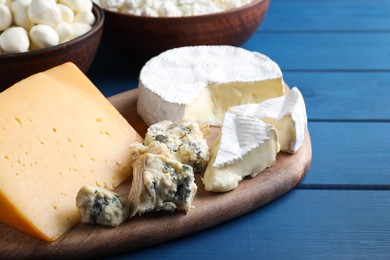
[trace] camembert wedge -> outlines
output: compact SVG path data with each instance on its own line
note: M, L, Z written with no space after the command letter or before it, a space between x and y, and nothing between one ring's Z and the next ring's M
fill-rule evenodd
M280 145L282 151L293 153L297 152L299 148L303 145L305 133L307 126L307 118L304 100L301 93L295 86L286 95L264 101L258 104L246 104L232 107L228 111L238 114L256 117L267 123L272 125L275 127L278 137Z
M262 171L273 164L280 149L275 130L273 126L266 124L257 118L244 115L237 115L229 111L226 112L220 135L213 147L211 153L211 159L202 179L206 191L225 192L236 188L241 180L247 176L255 177Z

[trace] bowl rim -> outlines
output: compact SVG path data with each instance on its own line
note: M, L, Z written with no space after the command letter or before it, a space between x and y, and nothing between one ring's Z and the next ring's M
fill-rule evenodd
M74 44L75 43L80 42L92 36L99 30L103 27L105 16L103 9L94 3L92 10L96 18L96 20L91 29L87 32L69 41L53 46L41 49L28 51L20 53L12 53L0 54L0 60L4 60L32 56L37 56L45 53L45 54L49 53L54 50L59 49L65 49Z
M233 13L242 11L253 7L260 4L269 4L270 0L253 0L253 1L249 3L239 7L233 8L220 12L213 13L200 15L184 16L173 17L169 16L161 16L157 17L147 16L142 16L125 13L124 13L113 11L103 8L102 8L106 14L111 15L115 15L125 17L130 17L134 19L155 20L160 20L158 21L167 20L165 21L174 20L180 20L182 21L190 19L194 20L195 19L201 19L209 17L218 17L227 15Z

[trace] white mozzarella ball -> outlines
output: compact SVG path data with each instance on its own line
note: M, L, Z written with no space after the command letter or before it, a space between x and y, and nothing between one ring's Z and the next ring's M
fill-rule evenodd
M60 0L59 2L68 6L74 11L91 11L93 5L91 0Z
M5 5L9 8L11 8L12 2L15 0L0 0L0 4L4 4Z
M32 42L40 49L57 45L59 44L59 37L56 31L51 27L47 25L42 24L38 24L31 28L30 33L30 37Z
M75 17L74 22L78 23L82 23L87 24L91 26L95 23L95 18L94 14L90 11L81 11L77 13Z
M27 32L24 28L20 27L12 27L4 31L0 36L0 48L6 53L19 53L28 51L29 45L30 45L28 36Z
M69 23L73 22L74 18L74 12L71 8L66 5L62 4L58 4L57 6L59 7L61 14L62 20L63 22L67 22Z
M60 22L55 28L56 31L59 37L59 43L63 43L73 39L74 37L74 32L73 28L71 24L67 22Z
M10 10L7 5L3 4L0 4L0 31L3 31L10 27L12 23L12 15Z
M74 36L75 38L80 36L84 34L90 30L91 30L92 27L89 25L82 23L73 23L71 24L74 32Z
M30 5L28 9L28 14L30 19L35 23L40 24L44 24L52 26L54 26L60 22L61 20L61 13L59 8L57 5L55 0L32 0Z
M14 23L18 26L25 28L26 30L30 30L31 28L34 24L31 20L28 15L28 6L30 5L31 1L32 0L17 0L12 3L11 9L14 19Z

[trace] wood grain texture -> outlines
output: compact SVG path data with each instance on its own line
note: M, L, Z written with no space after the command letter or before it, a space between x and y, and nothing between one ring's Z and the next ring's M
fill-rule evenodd
M390 94L389 81L390 83L390 73L382 72L365 72L358 71L354 72L313 72L309 73L305 72L284 72L284 79L292 86L297 86L300 90L305 99L308 116L311 121L376 121L390 121L390 107L388 105Z
M390 52L390 33L382 33L380 34L367 32L345 33L342 32L338 33L327 32L319 33L290 32L285 32L267 33L260 31L255 36L250 38L243 46L244 48L261 52L270 57L278 63L283 71L302 71L306 72L317 71L360 71L364 70L373 71L390 71L390 65L388 55Z
M389 237L390 229L390 207L384 206L389 204L389 191L351 190L304 190L294 189L277 200L234 220L184 238L127 254L123 256L111 256L109 260L140 259L181 259L188 254L195 255L197 259L243 259L243 254L245 259L352 259L390 259Z
M269 11L270 15L265 20L262 24L262 31L304 31L308 32L327 31L342 31L346 32L351 31L371 31L375 32L386 31L390 32L390 2L387 0L377 0L373 1L367 0L318 0L314 1L310 0L301 0L297 1L285 0L272 0L270 6Z
M198 191L194 201L195 209L186 214L178 212L172 213L165 212L146 214L141 217L135 217L116 228L110 228L99 226L79 224L56 241L51 243L45 242L23 234L4 225L0 224L0 258L64 258L68 259L73 257L82 258L101 257L107 254L126 252L188 235L208 228L235 218L264 205L290 191L303 178L311 163L311 145L310 138L307 132L303 147L294 155L279 153L276 164L252 179L246 179L242 181L237 189L227 193L212 193L204 191L199 174L197 178ZM136 112L137 89L114 96L110 100L131 124L143 135L146 130L146 126ZM130 183L125 183L116 190L120 193L127 194Z
M390 139L388 134L390 131L390 123L370 122L310 122L309 127L313 141L312 145L314 157L312 162L311 173L300 183L313 187L326 185L330 189L336 186L349 185L358 189L374 189L378 188L385 189L390 189L390 151L389 147Z

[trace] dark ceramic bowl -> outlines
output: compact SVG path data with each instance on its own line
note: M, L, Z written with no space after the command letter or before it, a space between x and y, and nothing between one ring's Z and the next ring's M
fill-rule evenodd
M240 46L250 38L255 32L263 20L267 12L270 0L256 0L251 3L241 7L214 14L203 15L184 17L150 17L138 16L105 10L105 23L103 37L103 41L106 42L114 48L134 55L149 58L158 54L163 51L176 47L200 45L227 45Z
M70 41L51 47L22 53L12 54L0 54L0 92L17 82L33 74L44 71L51 68L69 61L75 63L84 73L88 70L93 61L100 43L102 35L104 19L104 11L99 6L93 5L93 11L96 21L91 30L84 34Z

